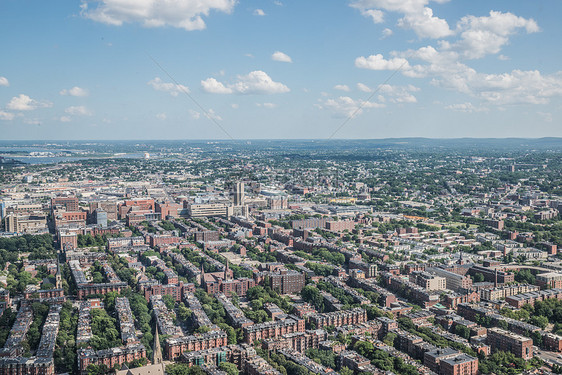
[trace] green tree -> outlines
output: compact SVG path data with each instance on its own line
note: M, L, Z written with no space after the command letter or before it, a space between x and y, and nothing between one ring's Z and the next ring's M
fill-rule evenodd
M238 375L239 373L237 366L235 364L226 362L222 362L219 366L219 369L226 372L229 375Z

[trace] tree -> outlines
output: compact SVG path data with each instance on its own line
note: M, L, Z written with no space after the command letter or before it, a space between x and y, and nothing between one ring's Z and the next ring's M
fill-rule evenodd
M342 375L352 375L354 374L353 370L350 369L346 367L342 367L340 371L338 372Z
M239 373L237 366L235 364L226 362L222 362L219 366L219 369L224 371L229 375L238 375Z
M485 281L484 275L483 274L478 272L474 276L474 282L476 282L476 283Z
M173 310L175 305L175 299L170 295L164 295L163 294L162 299L168 309L169 310Z
M455 328L455 332L457 335L466 339L470 339L470 330L468 327L458 324Z

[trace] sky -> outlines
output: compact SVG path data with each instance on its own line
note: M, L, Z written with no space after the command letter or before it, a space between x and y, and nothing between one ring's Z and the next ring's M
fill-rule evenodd
M454 138L459 137L562 137L562 25L559 21L562 5L560 0L498 0L480 1L438 0L187 0L0 0L0 140L222 139L364 139L398 137Z

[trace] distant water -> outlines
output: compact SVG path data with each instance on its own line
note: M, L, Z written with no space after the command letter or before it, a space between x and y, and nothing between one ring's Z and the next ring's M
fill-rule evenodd
M81 160L96 159L98 158L86 155L80 156L37 156L15 155L9 152L49 152L56 154L63 152L73 152L73 150L63 149L52 149L36 147L12 147L0 146L0 156L20 161L29 164L52 164L62 162L73 162ZM130 154L124 154L113 157L115 158L132 159L145 157L143 153L132 153Z

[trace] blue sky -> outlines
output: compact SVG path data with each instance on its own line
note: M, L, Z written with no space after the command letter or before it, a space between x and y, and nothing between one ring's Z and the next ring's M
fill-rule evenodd
M562 92L561 1L476 1L382 0L320 1L153 0L53 1L1 0L0 5L0 139L226 139L301 138L470 137L527 137L562 136Z

